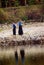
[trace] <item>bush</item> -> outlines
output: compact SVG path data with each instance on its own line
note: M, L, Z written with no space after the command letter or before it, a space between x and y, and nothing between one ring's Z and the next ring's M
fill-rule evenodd
M28 0L28 4L31 5L35 4L35 0Z
M22 19L23 20L27 21L29 19L27 18L29 17L26 16L22 17Z
M7 12L6 12L2 9L0 9L0 22L1 24L7 22L8 18L8 16Z
M15 6L19 6L19 1L17 0L14 2Z

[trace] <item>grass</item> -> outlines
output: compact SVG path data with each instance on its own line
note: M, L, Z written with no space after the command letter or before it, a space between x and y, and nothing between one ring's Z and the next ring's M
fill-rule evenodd
M0 29L0 33L2 31L1 27Z
M21 19L27 15L27 12L40 11L41 9L41 5L32 5L28 6L24 6L14 7L4 8L0 8L0 23L6 23L7 22L8 23L17 22Z
M0 28L0 33L2 31Z

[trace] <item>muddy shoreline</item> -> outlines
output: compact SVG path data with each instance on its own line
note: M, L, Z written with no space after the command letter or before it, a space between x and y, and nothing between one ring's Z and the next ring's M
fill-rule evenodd
M13 47L17 46L21 46L32 45L44 45L44 37L39 37L32 39L30 36L29 38L24 36L19 36L19 38L15 36L10 37L0 38L0 47L3 48Z

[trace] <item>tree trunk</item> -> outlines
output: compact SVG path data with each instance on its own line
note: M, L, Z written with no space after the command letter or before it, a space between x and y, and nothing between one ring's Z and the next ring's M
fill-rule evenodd
M27 3L27 1L26 0L25 1L25 7Z
M44 19L44 0L42 2L42 6L41 13L42 15L41 14L42 20L41 20L43 23Z

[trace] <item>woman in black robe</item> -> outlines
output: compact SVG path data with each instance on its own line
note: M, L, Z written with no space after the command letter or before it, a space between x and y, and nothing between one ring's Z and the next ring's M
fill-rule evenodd
M19 28L18 33L19 35L23 35L23 31L22 24L23 23L19 22Z
M13 24L13 35L16 35L16 26L17 25Z

